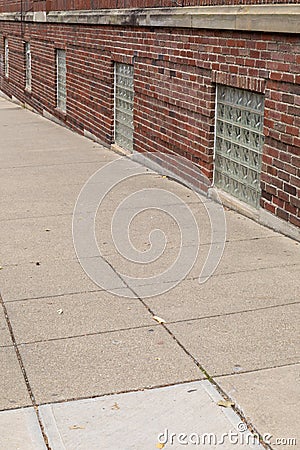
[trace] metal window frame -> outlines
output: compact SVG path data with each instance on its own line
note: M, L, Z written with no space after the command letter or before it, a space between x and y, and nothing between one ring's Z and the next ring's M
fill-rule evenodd
M66 80L66 50L57 48L56 51L56 108L65 113L67 109L67 103ZM62 67L61 63L62 58L65 63ZM63 72L62 70L63 67Z

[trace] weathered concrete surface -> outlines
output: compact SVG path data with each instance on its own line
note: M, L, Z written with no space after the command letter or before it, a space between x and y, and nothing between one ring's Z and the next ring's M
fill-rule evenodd
M147 305L159 316L164 318L168 323L216 316L221 317L227 314L257 310L261 310L262 315L268 315L268 308L278 305L282 305L297 302L300 294L299 277L299 266L287 266L253 270L228 274L223 274L210 278L205 284L199 284L198 278L183 281L178 286L164 294L146 300Z
M246 414L249 417L256 417L256 427L263 433L267 433L272 436L270 439L273 449L285 448L291 450L299 447L300 437L299 428L296 423L299 422L299 393L300 365L296 364L288 366L268 369L257 372L252 372L245 374L239 374L218 378L217 381L222 387L243 409L243 405L247 405ZM276 439L290 439L296 440L296 443L290 445L282 443L276 443ZM272 411L272 414L265 414L265 410ZM258 402L253 400L258 398ZM264 408L260 407L264 404Z
M27 408L25 409L20 409L0 412L0 447L4 449L15 450L46 450L46 446L39 426L35 412L33 408Z
M1 363L0 368L0 411L2 410L31 405L31 402L21 370L15 351L13 347L2 347L0 350L0 359Z
M212 376L230 374L238 371L246 372L299 362L299 328L300 312L299 303L275 307L265 310L251 311L225 316L207 318L168 325L168 327L184 346L197 360L206 364L204 367Z
M72 213L81 187L96 170L120 157L101 146L57 126L0 98L0 185L2 193L0 215L0 288L20 355L24 378L3 315L0 319L1 357L0 410L32 405L27 389L31 389L36 403L63 401L203 379L204 375L195 362L195 358L227 391L223 375L233 373L240 393L246 392L250 382L257 373L257 380L274 367L295 363L297 354L295 347L299 319L296 311L299 294L300 255L297 243L231 211L227 211L227 242L224 255L214 275L203 285L198 284L198 277L209 249L210 237L209 221L202 202L183 186L144 169L140 179L134 179L110 194L96 220L96 234L104 253L115 270L118 266L126 274L149 277L150 271L147 265L138 265L134 270L129 261L117 255L110 234L111 217L119 202L137 190L148 187L170 190L181 198L190 208L198 219L201 236L200 252L195 265L183 282L179 271L172 283L153 285L153 280L147 280L149 291L156 289L160 295L144 299L147 289L137 280L127 287L121 275L117 275L109 287L115 289L115 295L105 292L84 273L74 253L71 228ZM241 395L241 400L236 399L250 422L262 433L275 423L278 434L285 435L286 420L277 413L285 407L284 398L276 399L276 382L269 391L265 380L261 386L252 382L259 395ZM170 237L162 259L158 258L153 267L159 272L172 262L179 249L180 236L176 234L176 226L152 211L152 218L145 213L132 222L132 241L143 252L149 248L149 231L163 226ZM125 211L115 237L122 236L122 228L127 229ZM166 329L151 318L154 313L167 321ZM296 382L295 372L287 372L288 385ZM292 419L288 433L296 434L297 423ZM186 248L193 250L194 240L189 233ZM172 200L174 211L184 217L183 210ZM136 170L136 164L129 161L127 174ZM218 244L222 245L221 230L217 231ZM167 204L160 196L162 211ZM179 285L172 290L175 280ZM142 200L136 207L144 206Z
M198 435L200 447L217 448L214 443L221 442L222 436L225 436L222 449L227 450L238 447L225 435L231 432L236 434L239 443L238 448L263 448L258 445L243 445L242 438L246 442L247 432L238 433L241 420L231 409L222 408L216 403L223 398L210 385L207 380L198 382L182 384L162 388L102 397L103 398L76 401L51 405L45 405L40 408L42 421L48 434L50 446L56 450L73 449L73 448L95 450L103 449L112 450L118 449L127 450L153 449L158 448L159 443L165 444L165 448L197 448L194 434ZM209 446L209 437L202 434L212 432L212 440ZM170 433L176 433L173 442ZM179 433L184 433L187 437L179 437Z
M54 297L45 297L41 299L31 299L6 303L7 312L10 317L17 343L24 343L77 336L81 336L125 329L149 326L153 327L157 325L149 313L137 299L131 299L114 296L103 291L80 293L70 295L65 295Z
M162 327L154 326L152 327L132 329L124 331L116 331L83 337L45 341L34 344L20 345L20 352L33 390L38 404L52 401L100 395L171 384L204 378L204 376L191 359L177 344L169 334Z
M61 258L53 259L49 261L33 261L4 267L0 274L1 280L1 291L4 301L11 301L59 295L98 290L98 288L87 276L83 271L79 263L74 258L73 260L63 259L63 254L61 254ZM14 282L18 279L18 283Z

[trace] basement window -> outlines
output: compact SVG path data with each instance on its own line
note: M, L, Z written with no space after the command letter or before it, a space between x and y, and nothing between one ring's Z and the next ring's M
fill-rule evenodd
M134 88L134 74L133 65L119 63L115 63L115 84L114 107L114 135L115 143L122 148L133 152L133 133L134 129L133 122Z
M8 39L6 38L4 38L4 71L5 77L8 77L9 75L9 48Z
M31 43L27 42L25 44L25 89L29 91L31 91L32 78L31 69L31 51L30 44Z
M218 187L251 206L258 208L261 194L260 183L261 166L263 142L264 142L263 129L264 95L246 90L221 85L217 85L216 104L215 158L214 177L214 184Z
M56 95L57 101L57 108L63 112L66 112L66 51L61 49L56 49L56 67L57 71L56 75L57 77L56 84L57 92L56 90L57 97Z

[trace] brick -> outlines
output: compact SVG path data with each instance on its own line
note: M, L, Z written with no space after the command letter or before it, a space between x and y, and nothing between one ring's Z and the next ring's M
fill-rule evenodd
M299 64L298 60L299 50L294 37L282 35L280 41L276 35L256 33L239 33L230 31L177 29L173 30L125 27L75 26L36 24L26 24L25 34L21 37L19 24L0 22L0 34L9 34L11 67L9 80L5 80L1 72L1 88L9 95L14 95L40 112L44 109L56 115L55 48L65 48L67 52L67 77L68 109L66 117L61 117L67 126L80 133L85 129L94 134L107 145L114 141L114 118L113 65L116 61L135 65L134 143L136 150L158 150L186 156L189 160L197 163L211 180L213 169L215 83L227 84L234 87L265 93L264 147L261 179L262 191L262 207L286 220L292 220L298 207L292 201L297 198L300 173ZM23 39L31 41L32 55L33 87L31 95L25 92ZM34 2L34 10L45 7L49 9L90 7L90 0L54 0L50 2ZM114 3L107 0L93 0L95 8L109 8ZM223 0L191 0L190 4L224 4ZM0 0L0 8L14 7L15 2ZM139 7L139 0L126 0L126 7ZM142 7L157 6L156 0L145 0ZM120 8L125 7L125 0L118 2ZM3 55L3 42L0 38L0 51ZM162 0L168 8L172 6L166 0ZM228 4L236 4L236 0L229 0Z
M288 213L284 210L281 208L277 207L276 211L276 215L280 218L286 221L290 220L289 219L289 213Z
M279 169L278 174L278 178L282 180L289 181L290 181L290 174L286 173L287 172L281 171Z
M292 197L291 196L290 201L291 205L295 206L298 209L300 209L300 198Z
M265 191L262 191L262 195L261 193L262 198L266 199L267 201L271 201L273 196L272 195L272 194Z
M290 223L296 226L296 227L300 227L300 217L299 219L295 217L291 216L290 219Z
M284 191L292 195L296 195L296 188L290 184L284 183Z
M290 203L285 203L284 205L284 209L292 215L296 216L297 212L297 208L293 205Z
M261 206L265 209L273 214L275 214L276 208L274 205L264 202L261 202Z
M290 196L285 192L278 190L278 194L277 194L279 199L283 200L285 202L289 202L290 200Z

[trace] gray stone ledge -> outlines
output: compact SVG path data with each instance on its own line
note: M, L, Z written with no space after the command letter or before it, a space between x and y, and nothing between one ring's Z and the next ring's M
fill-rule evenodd
M27 22L98 25L132 26L151 27L175 27L201 29L233 30L281 33L300 33L300 5L291 4L269 5L237 5L201 7L179 7L167 8L111 9L75 11L29 12L23 15L22 19ZM21 13L0 13L0 21L21 21Z

